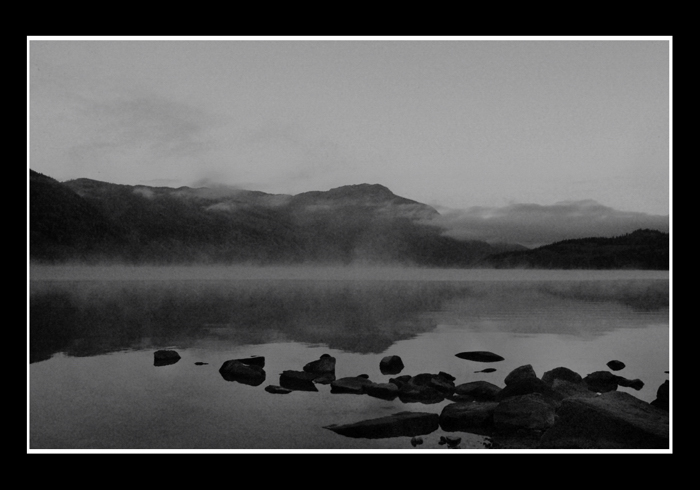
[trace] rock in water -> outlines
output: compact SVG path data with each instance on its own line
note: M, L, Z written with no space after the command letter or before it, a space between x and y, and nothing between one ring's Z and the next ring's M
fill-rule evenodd
M475 373L489 373L494 372L497 370L494 368L486 368L484 369L479 371L475 371Z
M508 374L504 380L504 384L508 385L524 379L531 378L537 378L536 374L532 366L530 364L522 366L515 369Z
M391 375L398 374L403 370L404 366L402 360L399 356L393 355L391 356L387 356L381 359L379 367L382 374Z
M257 386L261 384L265 381L266 375L264 369L257 365L248 365L236 360L229 360L224 362L219 371L222 377L228 381L233 381L252 386Z
M318 390L313 381L319 376L317 374L300 371L286 370L281 373L279 382L280 386L291 390L302 391L310 391L317 392Z
M471 351L469 352L464 352L456 354L456 357L463 359L475 361L480 362L496 362L504 360L504 358L498 355L491 352L485 351Z
M154 366L163 366L173 364L177 362L181 359L180 355L174 350L159 350L154 353Z
M544 449L669 449L669 418L668 413L658 409L643 401L627 393L618 391L610 391L593 398L575 397L564 399L557 412L556 423L545 432L540 440L539 448Z
M622 362L618 360L612 360L607 363L607 365L611 370L616 371L623 370L621 369L625 368L625 364Z
M407 411L394 414L390 416L373 419L345 425L334 425L323 427L344 436L355 438L366 438L371 439L397 437L407 436L410 437L428 434L435 431L439 428L439 416L434 413L412 412Z

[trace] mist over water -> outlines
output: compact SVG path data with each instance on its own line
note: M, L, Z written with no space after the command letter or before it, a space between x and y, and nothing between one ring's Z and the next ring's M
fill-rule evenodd
M345 449L349 448L392 449L410 447L404 437L381 440L352 440L323 429L324 425L353 422L406 410L439 412L444 405L413 405L361 396L329 394L327 385L314 394L296 392L282 396L262 391L267 384L277 384L282 370L298 370L325 352L337 358L336 377L368 374L374 382L387 382L377 367L383 355L401 355L406 367L401 374L447 371L457 378L455 384L482 379L503 387L503 378L514 368L530 363L538 374L563 365L583 375L607 368L605 362L617 358L628 365L619 375L644 380L643 390L623 389L646 401L652 401L670 366L669 271L570 271L476 270L339 267L58 267L30 268L30 444L32 448ZM217 372L224 361L253 355L265 356L267 380L256 388L225 380ZM476 373L485 365L456 358L454 354L469 350L489 350L505 357L494 373ZM173 366L153 367L153 351L164 348L175 349L183 358ZM476 436L470 442L475 450L484 445Z

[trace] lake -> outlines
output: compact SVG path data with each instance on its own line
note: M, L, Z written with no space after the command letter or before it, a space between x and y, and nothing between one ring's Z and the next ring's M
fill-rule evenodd
M643 389L618 388L648 402L655 400L657 388L670 376L670 304L668 271L457 270L343 267L79 267L31 265L29 277L28 376L28 446L29 450L216 450L261 451L308 450L321 451L414 450L408 437L365 439L345 437L324 428L409 411L440 413L449 400L432 404L390 401L363 395L330 393L330 386L318 384L318 392L267 393L266 385L278 385L282 370L299 370L325 353L336 358L336 378L366 374L374 382L386 382L397 375L383 375L378 362L387 355L400 355L405 366L400 375L445 372L455 377L455 384L483 379L502 387L507 373L529 363L538 375L562 365L584 376L607 368L606 363L616 358L627 366L616 374L645 382ZM264 355L266 381L256 386L224 379L218 370L226 360ZM487 364L454 357L459 351L492 351L506 360ZM483 436L460 432L463 449L486 450L489 440ZM172 365L154 366L155 350L175 349L182 358ZM443 449L437 442L441 435L456 435L440 429L425 436L420 450ZM492 367L495 372L477 372Z

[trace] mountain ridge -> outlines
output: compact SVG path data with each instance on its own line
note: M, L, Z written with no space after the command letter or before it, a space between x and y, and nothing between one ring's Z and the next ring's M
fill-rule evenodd
M446 236L445 229L430 220L441 215L431 206L397 195L381 184L353 184L322 191L310 191L294 195L274 194L222 186L177 188L118 184L83 178L61 182L29 169L30 205L30 259L39 262L83 261L92 263L103 261L138 264L209 263L299 264L310 263L357 264L389 264L434 267L501 267L504 262L488 261L489 257L510 253L526 254L528 250L516 244L498 245L476 240L463 240ZM661 258L652 260L655 268L664 261L662 249ZM648 264L639 262L640 268L648 268Z

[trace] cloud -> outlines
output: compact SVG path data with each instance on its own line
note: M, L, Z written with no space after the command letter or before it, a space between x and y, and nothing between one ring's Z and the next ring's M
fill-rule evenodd
M517 243L530 247L535 247L567 239L591 237L607 237L618 236L642 228L649 228L665 232L669 232L669 216L653 215L643 213L619 211L592 200L564 201L549 205L515 203L501 208L474 207L463 210L440 210L441 216L430 221L446 229L444 234L458 239L481 240L491 243Z

